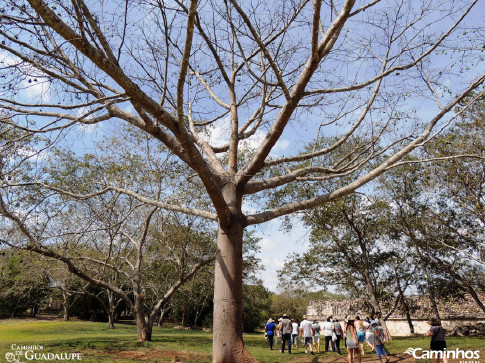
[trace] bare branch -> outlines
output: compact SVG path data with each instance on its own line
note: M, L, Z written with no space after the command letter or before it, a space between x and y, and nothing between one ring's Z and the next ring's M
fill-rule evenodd
M138 200L138 201L164 209L191 215L198 216L212 220L217 220L217 216L216 214L196 209L197 208L187 208L176 204L164 203L156 200L150 199L132 191L118 187L110 186L104 188L96 192L85 194L77 194L39 182L34 183L22 184L16 184L17 186L38 185L61 194L66 195L79 200L86 200L106 193L110 191L113 191L131 196Z
M380 165L347 185L329 193L306 200L292 203L257 214L253 215L247 216L247 225L257 224L299 211L308 209L332 201L350 194L359 188L382 174L417 147L428 137L437 123L472 91L485 82L485 75L482 75L466 90L459 96L457 97L445 107L429 122L427 127L420 136L416 137L414 140L390 157Z

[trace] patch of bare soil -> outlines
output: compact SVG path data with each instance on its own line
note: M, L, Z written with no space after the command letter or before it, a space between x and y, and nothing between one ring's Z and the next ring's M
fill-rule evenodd
M309 355L308 357L298 359L298 362L324 363L348 363L348 357L346 353L338 357L334 356L330 357L324 355L314 356ZM411 356L407 354L393 354L388 357L390 358L389 363L399 363L416 362L416 360ZM371 362L376 363L380 363L376 354L367 354L362 357L361 363L367 363ZM353 362L356 363L358 362L357 358L354 358Z
M108 361L125 360L153 362L171 362L175 363L196 362L210 362L211 356L207 354L180 351L160 350L121 350L99 351L93 351L83 352L88 356L95 356L96 358Z
M211 358L210 354L187 352L164 350L112 350L110 351L94 351L84 352L85 355L95 357L101 360L111 361L126 360L148 362L165 362L176 363L205 362L210 362ZM330 357L323 355L313 356L309 355L304 357L299 356L295 361L301 362L324 363L339 363L348 362L347 354L339 357ZM415 362L414 358L407 354L394 354L390 356L390 363L400 363ZM367 354L362 357L362 363L373 362L378 362L377 354ZM276 356L274 362L278 363L278 359ZM357 358L353 361L357 363Z

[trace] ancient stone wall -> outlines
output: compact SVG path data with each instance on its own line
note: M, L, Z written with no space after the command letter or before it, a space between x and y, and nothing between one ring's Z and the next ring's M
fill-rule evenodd
M450 332L454 330L458 327L463 327L485 322L485 314L471 297L467 296L466 299L442 301L438 302L438 307L442 321L443 327ZM342 321L348 316L354 317L358 314L362 319L370 315L370 311L366 311L364 302L360 299L347 299L343 300L325 300L311 301L307 308L307 315L309 320L325 321L330 315ZM428 319L433 316L430 302L428 298L421 296L411 296L406 298L412 309L411 316L414 328L415 334L424 334L429 330ZM410 329L407 321L405 315L396 310L386 322L387 326L392 336L407 336L411 335ZM385 307L382 314L386 316L388 311ZM485 294L481 294L481 300L485 302Z

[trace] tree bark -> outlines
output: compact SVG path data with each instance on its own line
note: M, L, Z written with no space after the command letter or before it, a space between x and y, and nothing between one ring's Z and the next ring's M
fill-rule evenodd
M217 239L218 252L216 257L215 268L214 296L213 341L213 363L257 362L245 348L243 340L242 307L242 243L245 221L241 211L241 197L237 196L236 188L233 183L227 183L222 191L232 213L232 221L229 226L223 226L219 224Z
M114 302L115 297L113 292L107 290L108 300L108 312L107 310L108 316L108 321L109 329L113 329L115 328L114 324L115 320L115 315L116 305Z
M137 342L151 341L152 337L152 325L148 324L145 316L144 305L144 297L141 295L135 295L135 303L133 309L133 313L135 321L137 328Z
M164 316L167 310L168 309L162 308L160 314L160 315L157 326L159 327L157 328L161 328L163 323Z
M376 313L380 312L382 317L382 312L375 293L375 289L373 284L368 273L368 271L365 271L364 275L368 290L368 295L370 299L370 302L373 308ZM380 323L385 335L385 339L387 340L391 340L392 338L388 329L385 321L383 317L382 319L380 319Z
M409 306L405 300L405 298L403 295L402 299L402 303L405 310L406 318L410 329L410 333L413 334L415 334L414 326L412 320L410 312Z
M427 283L429 298L436 318L441 322L441 319L438 307L436 300L436 296L434 292L434 289L431 283L431 279L429 275L427 267L421 250L413 236L411 236L415 246L425 278Z
M480 299L480 298L474 288L469 284L468 284L467 288L472 297L480 308L485 312L485 306Z
M114 322L115 321L114 314L111 312L109 312L108 315L108 328L111 329L115 329Z
M63 303L62 301L63 309L63 317L64 321L68 321L69 319L69 294L66 292L68 291L63 290L62 294L63 296Z
M400 278L397 275L397 270L396 273L396 281L398 290L401 297L401 304L405 311L407 321L410 329L410 333L413 334L415 333L413 324L408 303L407 303L405 295L400 282Z

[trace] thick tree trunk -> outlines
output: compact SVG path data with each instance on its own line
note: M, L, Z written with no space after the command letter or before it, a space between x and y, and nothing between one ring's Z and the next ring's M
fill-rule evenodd
M115 320L115 314L116 306L114 302L115 297L113 292L112 292L108 290L107 292L108 296L108 312L107 310L108 315L108 319L109 329L113 329L115 328L114 324Z
M109 329L113 329L115 328L114 323L114 313L113 315L110 311L108 314L108 327Z
M39 305L37 304L36 304L32 307L31 311L31 315L32 317L36 317L39 309Z
M213 363L255 362L246 349L243 340L242 309L242 243L244 227L243 217L241 213L241 199L236 197L236 191L230 188L234 186L231 182L224 187L224 195L233 213L233 217L231 225L227 227L219 226L217 237L218 252L215 264L214 298L213 339Z
M137 342L151 341L152 337L152 325L147 322L144 309L144 300L143 296L139 295L135 297L135 304L133 308L133 313L135 321L137 328Z
M382 312L376 296L374 287L370 278L370 277L367 270L364 274L368 290L368 295L370 299L370 302L373 308L376 313L379 312L382 316ZM388 329L385 321L383 317L382 319L380 319L381 326L383 329L385 335L385 339L387 340L391 340L392 338Z

